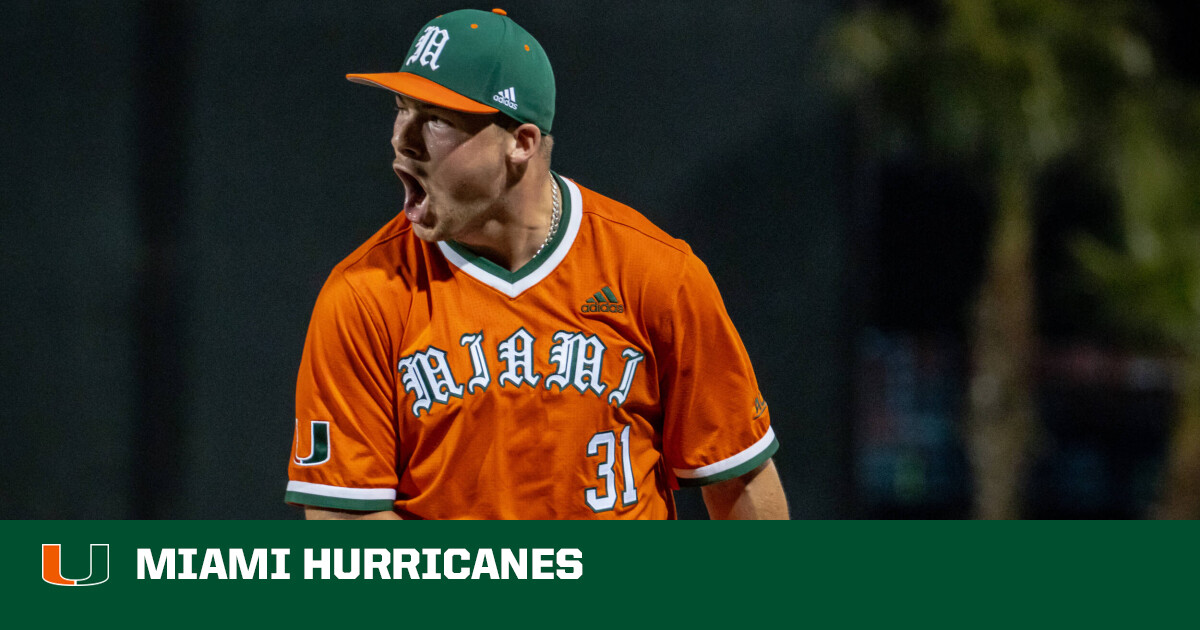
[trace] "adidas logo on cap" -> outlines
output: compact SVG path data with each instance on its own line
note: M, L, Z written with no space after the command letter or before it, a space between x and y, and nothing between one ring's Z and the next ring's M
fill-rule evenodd
M602 290L589 297L581 307L581 312L586 313L606 312L613 313L623 313L624 307L609 287L605 286Z
M493 100L509 108L514 110L518 109L514 87L510 87L499 92L493 96Z

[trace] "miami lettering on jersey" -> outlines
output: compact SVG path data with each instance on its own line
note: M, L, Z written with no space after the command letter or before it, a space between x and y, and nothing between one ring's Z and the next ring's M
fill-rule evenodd
M635 211L559 177L563 198L562 228L541 254L516 273L504 270L455 243L424 243L414 236L402 214L335 268L317 300L298 376L295 435L286 500L299 505L350 510L393 510L406 518L674 518L673 488L717 482L746 473L769 458L778 447L751 365L708 271L684 243L668 236Z
M461 335L460 345L469 346L472 374L465 386L458 383L450 367L445 351L432 346L402 358L397 366L405 391L412 393L415 399L411 406L412 415L418 416L432 408L434 404L446 404L453 398L463 398L465 392L486 391L491 383L491 373L482 346L483 332ZM560 392L572 387L580 393L591 392L600 397L610 386L601 379L606 346L597 336L579 332L557 331L553 337L555 343L550 350L549 361L556 366L556 372L545 377L542 386L547 389L557 388ZM533 371L533 351L537 340L522 327L500 343L496 351L504 368L498 379L500 387L537 386L543 375ZM620 406L627 397L639 364L645 355L633 347L623 350L624 366L620 384L605 397L608 403Z

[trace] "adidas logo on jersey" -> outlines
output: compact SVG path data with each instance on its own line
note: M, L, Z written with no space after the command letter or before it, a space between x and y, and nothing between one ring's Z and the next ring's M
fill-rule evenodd
M605 286L602 290L589 297L581 307L581 312L588 313L604 312L615 313L623 313L624 307L609 287Z
M516 102L515 87L511 87L497 93L497 94L493 96L493 100L504 105L509 108L515 110L519 108Z

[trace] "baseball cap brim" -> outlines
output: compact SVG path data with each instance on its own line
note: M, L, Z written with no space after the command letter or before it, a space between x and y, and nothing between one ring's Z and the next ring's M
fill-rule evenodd
M470 113L495 113L499 110L461 95L424 77L405 72L396 72L392 73L349 74L345 77L352 82L379 87L401 94L420 101L448 109Z

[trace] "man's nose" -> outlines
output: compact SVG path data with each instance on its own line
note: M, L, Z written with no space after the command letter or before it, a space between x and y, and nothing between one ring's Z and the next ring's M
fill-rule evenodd
M391 142L396 153L414 159L420 158L423 154L423 143L420 132L420 126L411 116L403 120L398 116L394 126Z

